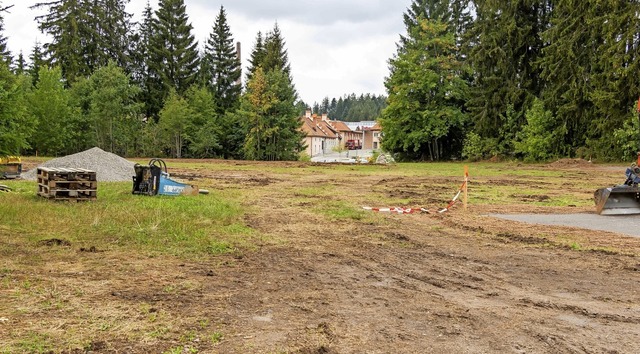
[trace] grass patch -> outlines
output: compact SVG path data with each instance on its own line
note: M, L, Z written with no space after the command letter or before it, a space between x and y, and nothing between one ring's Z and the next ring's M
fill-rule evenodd
M72 203L51 201L35 196L34 182L16 181L11 183L16 192L0 194L0 222L11 234L4 237L14 239L18 236L29 243L36 244L43 240L62 239L76 245L103 249L120 248L135 249L146 252L183 256L205 254L213 255L231 252L240 247L250 246L256 233L242 222L243 209L237 201L212 194L196 196L158 196L152 197L131 195L129 183L99 183L98 198L95 202Z

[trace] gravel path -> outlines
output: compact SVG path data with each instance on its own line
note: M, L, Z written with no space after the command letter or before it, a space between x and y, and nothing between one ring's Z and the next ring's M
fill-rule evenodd
M576 227L594 230L613 232L629 235L635 237L640 237L640 215L632 215L606 216L594 214L584 214L514 214L510 215L492 214L490 216L497 218L534 224L553 225Z

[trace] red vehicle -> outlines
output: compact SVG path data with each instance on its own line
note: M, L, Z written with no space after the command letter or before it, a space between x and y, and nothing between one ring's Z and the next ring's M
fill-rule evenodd
M345 144L345 147L349 150L363 149L362 148L362 143L358 140L347 140Z

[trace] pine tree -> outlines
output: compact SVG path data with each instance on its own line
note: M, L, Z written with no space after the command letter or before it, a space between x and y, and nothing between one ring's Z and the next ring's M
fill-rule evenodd
M216 18L213 30L206 43L204 55L205 70L204 74L207 79L206 84L213 93L218 107L217 109L218 113L222 114L231 109L236 108L239 103L241 88L240 80L241 74L241 67L226 18L226 14L222 5L219 13Z
M199 56L197 48L198 44L192 34L193 27L188 21L184 0L160 0L158 9L155 13L157 20L152 22L153 34L151 38L150 55L151 59L150 68L158 75L163 86L163 99L168 96L169 90L174 89L178 95L184 94L189 87L194 84L198 74Z

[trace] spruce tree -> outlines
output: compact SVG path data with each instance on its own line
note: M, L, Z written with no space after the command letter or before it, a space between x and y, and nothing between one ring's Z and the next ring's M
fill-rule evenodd
M298 119L300 113L297 106L298 97L290 73L290 67L283 37L276 22L273 30L267 34L263 46L258 33L258 40L252 54L252 72L251 78L247 83L247 91L243 98L241 113L244 117L244 129L247 133L244 146L245 157L249 159L262 160L289 160L296 159L302 147L303 134L300 130L301 123Z
M138 27L131 38L131 72L132 82L141 87L140 100L144 105L143 111L146 117L150 117L157 120L158 114L162 107L165 92L163 86L159 73L155 70L151 58L151 41L154 29L154 24L156 20L152 9L148 0L143 13L142 22L138 24Z
M184 0L160 0L158 9L155 13L156 19L152 24L153 32L150 43L150 68L158 75L163 87L163 99L168 96L169 90L174 89L178 95L184 94L189 87L194 84L197 76L199 63L199 54L197 48L198 44L192 34L193 27L188 21Z
M266 73L272 70L278 70L284 72L290 79L291 71L284 39L277 23L276 22L272 31L271 31L266 35L264 47L265 49L264 56L261 61L261 66Z
M88 77L94 69L92 65L97 59L98 35L97 22L93 15L93 4L86 0L57 0L37 4L31 7L39 9L44 8L48 9L48 14L36 17L40 31L52 37L52 42L44 44L44 49L52 64L60 67L64 78L70 83L74 82L77 78Z
M303 147L302 142L304 135L300 129L301 122L298 118L298 113L295 104L296 96L295 91L289 81L288 75L280 70L274 69L265 74L262 67L258 67L252 78L247 84L247 89L242 101L241 113L244 117L244 129L247 133L244 145L244 154L246 159L271 161L278 160L297 160L299 154Z
M241 65L238 59L236 50L226 18L226 14L224 9L221 5L220 11L215 21L212 32L209 37L206 43L203 62L204 62L206 82L207 86L214 95L218 113L222 114L227 111L237 107L241 90L240 78L241 76Z
M541 70L538 64L541 59L541 52L544 45L541 35L548 27L548 17L550 9L550 0L520 0L508 2L496 0L476 0L476 19L469 34L467 44L470 48L469 58L474 74L474 82L471 95L467 106L471 112L476 132L483 137L493 139L492 151L499 153L508 153L513 151L513 140L516 133L525 122L524 112L531 106L534 98L539 96L543 85L541 78ZM512 114L506 114L512 108Z
M133 27L130 20L132 15L127 13L125 9L130 0L98 0L99 5L96 9L96 15L99 19L98 23L99 29L98 34L101 43L98 49L100 54L95 67L106 66L110 61L114 61L119 66L124 69L130 71L130 38Z
M33 86L38 82L39 74L41 68L46 65L46 61L44 55L41 44L39 42L35 42L31 54L29 55L30 63L27 70L30 77L31 75Z
M18 75L22 75L26 73L27 69L26 63L22 51L19 54L17 59L15 63L14 72Z
M617 151L612 132L623 125L640 92L637 74L640 69L640 49L637 43L640 21L637 16L640 6L636 1L599 1L591 0L581 1L569 0L554 4L550 28L544 34L544 40L550 44L544 49L543 72L546 87L543 96L545 105L555 114L558 124L566 126L567 132L564 141L571 155L606 159L619 157L611 156L611 152Z

